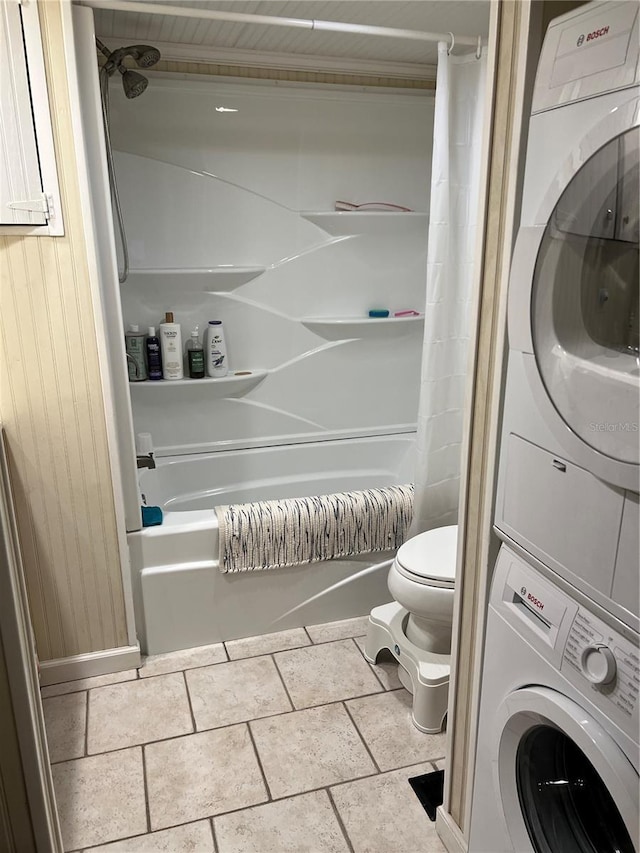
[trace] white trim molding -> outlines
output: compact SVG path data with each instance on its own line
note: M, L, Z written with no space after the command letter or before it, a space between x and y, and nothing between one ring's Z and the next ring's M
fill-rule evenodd
M175 43L154 42L154 46L159 49L162 61L198 63L222 66L233 66L307 72L330 73L334 74L436 81L436 66L423 64L364 60L345 58L221 48L205 45L194 45ZM130 37L105 36L104 40L113 45L130 41Z
M468 845L459 827L453 818L448 812L444 810L443 806L438 806L436 813L436 831L448 853L468 853Z
M44 686L138 668L141 663L140 646L136 645L116 648L51 660L40 663L40 685Z

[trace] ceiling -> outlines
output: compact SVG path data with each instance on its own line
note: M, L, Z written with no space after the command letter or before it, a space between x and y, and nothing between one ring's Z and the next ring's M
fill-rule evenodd
M437 43L376 36L304 30L286 27L202 20L98 9L96 13L96 33L112 48L123 42L170 43L202 47L203 52L209 49L261 52L307 56L334 57L338 59L386 63L408 63L422 66L437 64ZM336 21L432 32L452 32L457 35L487 38L490 0L339 0L203 0L160 0L164 5L179 6L274 16ZM460 46L454 53L469 52L472 48Z

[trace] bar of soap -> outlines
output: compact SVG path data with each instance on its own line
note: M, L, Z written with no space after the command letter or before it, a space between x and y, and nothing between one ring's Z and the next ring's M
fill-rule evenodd
M384 318L389 317L390 312L386 309L373 309L368 311L368 316L371 318Z

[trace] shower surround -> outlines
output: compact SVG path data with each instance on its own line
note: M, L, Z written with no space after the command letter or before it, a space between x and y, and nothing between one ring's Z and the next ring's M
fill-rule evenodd
M385 554L262 573L265 577L230 580L218 572L214 505L228 502L227 490L249 501L411 482L422 343L433 105L432 93L219 81L150 74L148 90L133 102L111 93L111 131L115 166L128 239L131 271L120 292L123 324L155 325L170 310L186 335L215 318L224 322L231 373L223 379L146 382L130 384L134 432L151 432L159 470L144 475L142 492L168 509L163 528L129 533L138 630L144 650L151 653L362 614L387 597ZM410 208L411 212L334 212L335 202L387 202ZM271 469L262 479L253 475L260 455ZM369 319L369 309L389 308L389 319ZM392 313L410 309L419 316L395 318Z
M111 96L112 138L123 212L129 237L130 277L120 290L125 324L156 325L167 310L173 311L185 338L196 324L201 332L209 319L224 320L231 375L225 380L131 385L135 432L150 432L160 456L325 439L410 432L415 430L423 318L368 319L369 308L424 311L425 275L433 100L431 95L354 91L152 77L144 96L131 102ZM386 201L412 208L412 213L334 213L338 198L355 202Z

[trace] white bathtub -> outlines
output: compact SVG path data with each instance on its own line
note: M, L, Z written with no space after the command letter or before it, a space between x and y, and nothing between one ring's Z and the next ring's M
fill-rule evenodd
M216 505L328 493L412 482L414 474L415 434L410 434L218 452L157 460L157 469L140 473L140 487L149 505L160 505L164 513L163 525L128 534L132 565L137 631L144 653L153 654L367 614L372 607L389 600L386 582L390 551L284 569L227 575L219 572Z

